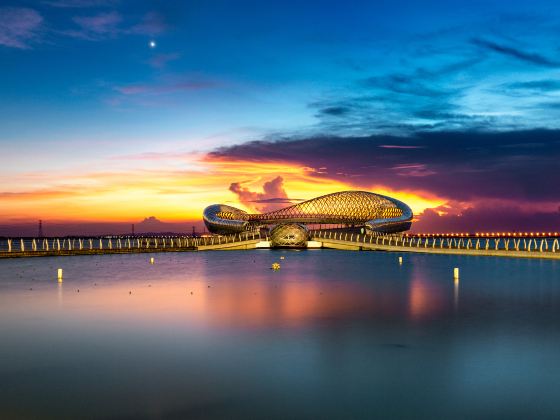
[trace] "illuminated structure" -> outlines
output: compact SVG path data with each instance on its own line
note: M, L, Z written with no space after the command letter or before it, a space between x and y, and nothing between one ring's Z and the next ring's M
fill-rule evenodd
M270 242L273 247L305 247L309 238L309 233L304 225L293 223L283 223L275 226L270 232Z
M411 209L404 203L393 198L365 191L345 191L326 195L299 203L279 210L261 214L250 214L234 207L220 204L212 205L206 208L203 213L203 219L209 231L218 234L231 234L254 230L266 225L278 225L271 230L271 240L281 246L295 246L307 239L307 230L305 226L309 224L336 225L341 225L365 228L368 233L392 233L404 231L410 228L413 215Z

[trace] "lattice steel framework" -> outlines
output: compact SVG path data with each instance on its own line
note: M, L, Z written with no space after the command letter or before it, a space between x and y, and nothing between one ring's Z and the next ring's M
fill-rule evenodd
M302 225L294 223L285 223L275 226L270 232L270 241L272 247L305 247L305 246L309 238L308 230Z
M326 195L299 203L276 211L262 214L250 214L230 206L222 205L213 205L206 208L203 214L204 221L210 232L218 233L231 233L256 228L261 225L272 225L284 223L317 224L342 224L359 226L363 225L369 230L388 233L409 230L413 215L411 209L404 203L393 198L365 191L345 191Z

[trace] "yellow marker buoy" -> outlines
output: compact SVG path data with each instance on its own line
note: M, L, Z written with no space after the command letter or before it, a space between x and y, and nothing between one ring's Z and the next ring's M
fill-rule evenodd
M457 268L454 268L454 279L459 279L459 268L455 267Z
M276 262L272 264L271 269L276 271L277 270L281 269L280 268L280 264Z
M59 282L62 282L63 278L63 270L62 268L58 268L57 277Z
M154 264L154 259L152 256L150 259L150 264Z
M398 260L399 264L402 264L403 263L403 259L402 256L399 256Z

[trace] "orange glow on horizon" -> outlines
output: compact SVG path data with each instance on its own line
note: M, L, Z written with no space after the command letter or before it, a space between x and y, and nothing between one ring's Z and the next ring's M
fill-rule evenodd
M113 222L139 221L152 214L162 221L173 222L189 220L200 220L203 208L212 203L226 203L252 211L240 203L237 195L227 190L232 182L239 182L252 191L261 191L263 183L281 175L284 181L283 186L290 198L307 199L338 191L357 189L363 189L395 197L410 205L416 215L425 209L442 205L446 201L424 192L394 191L381 185L373 185L368 188L358 187L350 183L346 183L317 176L313 170L302 166L273 162L211 160L206 157L190 156L188 162L181 161L186 158L182 155L172 169L148 170L144 167L93 172L89 171L75 172L69 176L64 172L12 174L6 185L18 185L17 191L0 192L0 218L8 221L44 219L72 221Z

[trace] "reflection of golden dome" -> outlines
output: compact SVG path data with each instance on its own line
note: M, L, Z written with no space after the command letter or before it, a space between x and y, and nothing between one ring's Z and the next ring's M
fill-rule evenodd
M279 224L272 229L270 233L270 242L272 247L305 247L309 236L307 229L303 225L292 223L288 223L286 224Z

